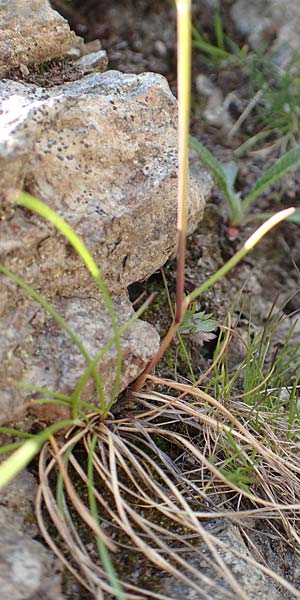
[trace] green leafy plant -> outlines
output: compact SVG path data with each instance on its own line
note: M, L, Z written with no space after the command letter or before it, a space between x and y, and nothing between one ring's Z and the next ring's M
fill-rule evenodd
M213 332L217 327L218 323L213 317L213 313L205 313L205 311L198 311L198 307L195 301L187 311L186 311L179 327L179 333L188 334L188 333L197 334L209 334Z
M234 186L235 180L237 173L237 169L234 163L223 165L214 156L202 143L193 137L190 137L190 146L196 151L201 161L212 174L216 184L222 192L227 203L230 222L231 225L236 226L242 224L246 219L248 220L255 216L248 216L248 210L252 203L268 188L283 177L288 172L300 165L300 147L295 147L281 157L266 171L262 175L258 180L250 192L242 199L240 193L235 191ZM287 218L295 223L300 223L300 210L298 209Z

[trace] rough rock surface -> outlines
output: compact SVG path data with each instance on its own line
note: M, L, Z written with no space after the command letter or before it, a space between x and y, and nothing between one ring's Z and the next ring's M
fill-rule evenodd
M34 517L34 502L37 489L37 484L35 479L32 474L24 470L11 482L1 491L0 516L0 523L1 531L4 526L17 529L23 533L34 536L39 532Z
M86 366L85 360L69 336L63 333L58 324L35 302L21 300L13 317L11 312L0 323L0 337L2 343L0 377L5 382L8 378L71 395ZM76 334L92 359L113 336L113 332L110 320L98 290L93 290L89 296L79 294L75 297L63 298L51 303ZM122 366L121 389L127 387L130 382L135 379L148 363L159 346L159 336L155 329L147 323L138 319L122 337ZM28 400L42 395L29 390L18 388L13 384L3 386L1 393L1 411L0 424L24 414L24 403L31 413L47 423L69 416L69 410L53 404L30 406ZM100 364L99 371L107 401L115 383L116 360L114 345L105 355ZM119 326L130 320L134 312L130 302L123 292L123 296L114 301ZM99 405L92 377L81 394L81 399Z
M51 8L48 0L0 0L0 76L4 76L11 68L23 65L39 64L62 55L73 46L76 36L70 29L68 23L55 11Z
M40 543L33 540L28 536L20 533L15 529L4 526L1 530L0 561L0 600L25 600L43 598L43 600L62 600L60 581L60 576L58 562L49 551L44 548ZM56 569L57 576L54 575Z
M1 492L0 515L1 536L0 553L0 600L32 600L36 599L51 600L61 600L61 566L58 560L40 543L32 539L38 532L34 514L34 499L37 487L34 477L28 471L23 471Z
M197 570L201 570L205 575L214 581L216 588L212 591L211 586L203 584L203 598L208 598L214 600L222 600L225 598L245 598L253 600L269 600L269 598L276 600L281 600L282 595L259 568L247 561L247 558L253 559L237 527L224 520L215 523L216 532L215 534L218 539L227 546L226 548L218 549L219 554L234 576L237 582L245 593L245 596L240 594L229 587L225 577L223 578L220 574L216 576L216 570L210 566L210 560L213 564L214 560L210 555L208 549L204 546L203 551L203 560L199 560L199 556L192 556L190 562ZM199 595L191 589L188 591L185 585L169 577L161 586L160 593L168 595L172 598L179 598L184 597L188 600L199 600ZM214 521L208 527L210 531L214 531Z
M125 75L115 71L88 76L78 81L47 90L6 81L0 88L3 111L0 144L0 164L4 179L0 183L0 188L4 193L2 206L9 216L12 199L8 191L23 188L45 201L68 221L85 240L93 253L112 292L149 275L163 264L175 249L177 177L177 105L165 79L157 74ZM18 256L18 271L25 274L39 287L40 279L50 295L61 293L68 297L74 288L74 278L82 290L89 285L89 275L80 268L80 259L71 254L65 244L43 220L33 218L20 209L1 226L1 255ZM211 180L200 171L202 178L199 183L193 178L190 185L189 222L191 231L202 216L205 198L210 190ZM53 279L54 265L57 278Z
M111 334L93 281L79 258L62 237L43 219L14 205L15 190L25 190L44 200L68 221L85 241L100 267L105 280L115 299L119 322L125 322L133 312L125 296L126 287L137 280L147 277L163 264L175 249L176 235L177 157L177 104L164 78L156 74L126 75L117 72L96 73L77 81L47 90L10 81L1 84L2 109L0 142L1 196L0 249L1 261L50 300L72 325L93 356ZM76 384L83 362L64 334L59 333L52 320L43 321L36 303L24 299L24 294L1 277L0 323L2 363L2 380L8 376L69 394ZM155 330L146 324L137 323L126 335L123 348L124 365L122 387L128 385L145 366L158 347L158 336ZM199 180L191 176L189 196L189 228L191 232L201 218L205 200L211 189L211 179L199 169ZM15 416L30 392L8 386L2 392L2 422ZM110 390L114 380L114 362L109 354L104 364L106 391Z
M283 2L280 0L252 0L250 3L246 0L237 0L233 5L231 12L232 16L237 27L243 35L247 35L250 42L254 48L258 49L273 39L275 33L275 41L274 48L285 48L286 52L289 48L300 53L300 4L298 0L287 0Z

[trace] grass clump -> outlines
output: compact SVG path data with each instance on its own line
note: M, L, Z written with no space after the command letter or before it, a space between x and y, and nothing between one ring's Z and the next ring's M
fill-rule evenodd
M255 105L254 119L258 133L246 142L248 148L252 146L256 147L261 139L269 143L268 152L278 149L282 155L290 148L299 145L300 139L300 73L299 56L296 52L291 55L287 49L288 58L283 61L284 47L278 51L270 53L257 52L249 55L245 62L245 68L247 73L251 95L259 99Z
M111 299L101 277L100 271L84 244L64 221L44 204L24 194L19 197L19 204L50 220L78 252L97 283L113 324L113 336L93 361L68 326L44 299L5 268L1 272L12 279L49 312L71 337L85 358L86 368L70 398L54 391L37 388L42 397L39 402L62 402L71 408L71 421L57 423L35 436L30 436L0 467L0 486L4 485L22 469L39 450L39 488L36 501L36 513L42 535L65 566L96 599L107 594L121 600L147 598L169 600L170 596L137 582L134 568L125 579L119 565L124 552L138 561L142 555L151 567L178 580L201 598L222 593L222 598L248 598L246 593L223 557L230 552L299 598L300 594L292 585L263 564L229 546L207 528L206 521L226 519L243 524L244 518L282 519L288 537L297 546L299 537L294 517L295 503L300 502L299 469L296 458L289 454L287 458L265 443L266 431L249 428L249 414L237 413L234 402L228 407L200 385L214 371L214 388L219 386L218 365L226 349L226 344L221 345L210 369L191 385L157 379L151 372L181 326L212 330L211 315L198 315L190 308L199 296L239 263L272 227L295 212L291 208L272 217L253 234L233 257L196 290L184 297L184 281L187 191L190 76L191 4L190 0L177 0L179 59L179 165L178 188L178 259L176 305L173 311L173 320L158 353L136 383L123 411L115 411L121 372L121 335L141 313L142 309L122 328L118 327ZM117 349L117 367L113 394L107 401L96 366L112 344ZM89 377L94 378L98 396L97 406L82 402L81 393ZM191 562L191 555L209 565L212 570L211 577ZM168 386L169 394L143 390L146 381L152 385ZM245 500L250 509L235 511L230 501L233 496L238 498L238 507ZM52 521L57 536L49 535L48 519ZM221 30L218 24L218 43L222 46ZM232 332L229 325L225 339L227 343ZM282 367L277 362L277 371L282 374ZM289 416L289 435L292 430ZM270 475L267 481L264 472Z

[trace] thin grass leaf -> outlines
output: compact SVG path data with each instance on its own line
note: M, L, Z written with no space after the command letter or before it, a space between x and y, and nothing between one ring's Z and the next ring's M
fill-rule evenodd
M37 292L33 288L3 265L0 265L0 272L1 272L15 283L25 290L26 294L39 303L71 338L74 344L85 359L88 365L92 365L92 360L81 341L61 316L47 300ZM100 401L103 411L105 410L105 400L103 387L100 376L94 365L91 369L91 373L93 376L98 390ZM77 418L77 409L78 397L71 397L73 414L73 418Z
M34 437L34 434L29 433L18 430L12 428L4 427L0 427L0 434L13 436L26 438L30 439L30 438Z
M60 470L58 470L57 480L56 487L56 500L59 512L60 512L63 518L64 515L64 482L62 474ZM64 466L67 471L68 467L69 456L72 450L72 446L69 446L63 454L62 459Z
M112 393L113 402L118 394L120 387L122 360L121 344L119 328L112 300L108 290L103 280L99 269L89 251L81 239L66 222L66 221L44 203L40 201L28 194L21 192L17 198L17 204L37 213L49 221L60 231L73 247L82 259L96 282L104 300L108 313L110 317L114 334L114 342L117 354L116 365L116 373L114 387Z
M115 592L115 597L119 600L126 600L126 598L110 558L108 550L103 541L98 536L96 539L99 555L108 578ZM87 469L88 483L87 487L88 489L89 507L97 525L100 526L97 504L94 492L94 475L93 458L98 440L97 435L94 433L90 446L88 454L88 465Z
M271 214L273 213L261 213L257 214L250 215L242 222L248 222L254 220L264 220L269 218L274 215ZM300 224L300 208L296 209L295 210L294 214L287 218L286 220L293 223L298 224Z
M91 373L93 368L97 365L104 355L111 347L115 341L111 338L105 345L102 349L96 356L91 363L86 369L76 387L74 394L79 397L81 392L85 385ZM120 327L119 331L121 336L126 332L131 325L140 317L149 305L154 296L152 294L134 314L127 323ZM114 400L113 397L106 407L105 415L107 414L113 404Z
M224 50L224 34L222 18L221 13L219 9L214 10L214 27L217 44L218 48Z
M205 40L197 28L193 26L192 29L192 37L193 35L192 43L193 47L209 55L211 59L218 60L228 60L233 58L232 55L221 47L217 47Z
M21 447L23 443L24 442L20 440L20 441L5 445L0 447L0 455L9 453L14 450ZM1 485L0 488L1 490Z
M231 170L228 177L222 165L207 148L192 136L190 136L190 145L197 153L201 161L207 169L211 172L216 184L223 193L227 202L231 220L239 220L241 213L241 202L238 194L235 193L232 186L233 174Z
M288 172L292 169L300 165L300 147L298 146L288 152L274 163L270 169L269 169L259 178L254 187L246 197L242 200L242 208L243 212L247 209L252 202L267 188L283 177Z
M52 435L61 429L76 424L75 420L64 420L66 421L61 421L52 425L38 434L27 440L8 458L4 462L0 464L0 490L6 485L19 473L27 466L38 452L47 439Z
M198 140L194 137L190 135L190 146L196 151L204 165L210 170L218 186L227 198L228 192L227 179L223 168L221 164L207 148Z

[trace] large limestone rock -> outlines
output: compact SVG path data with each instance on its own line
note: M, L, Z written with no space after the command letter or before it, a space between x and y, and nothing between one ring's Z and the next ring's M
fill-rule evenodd
M26 384L33 385L71 395L80 379L86 366L86 361L69 336L63 333L58 324L38 304L26 300L15 291L18 304L13 311L8 307L0 322L1 356L0 376L1 384L1 407L0 424L19 418L28 412L38 417L47 424L70 416L69 409L54 404L30 405L31 398L41 398L41 394L14 386L15 380L21 380ZM91 286L88 294L83 294L74 288L72 297L58 299L51 303L76 334L92 359L113 336L113 330L107 311L98 291ZM122 335L122 372L120 389L126 388L131 381L135 379L148 363L159 346L159 336L155 329L146 322L138 320ZM114 386L116 373L116 351L113 345L101 361L98 369L104 389L106 401L109 401ZM114 298L114 305L119 325L124 325L134 314L131 304L123 291L122 297ZM90 378L81 395L81 399L96 405L100 405L93 378Z
M42 63L49 59L60 57L73 46L76 36L70 29L68 23L55 11L50 6L48 0L0 0L0 76L4 76L12 67Z
M1 261L51 301L72 326L93 357L112 334L110 323L94 283L78 256L48 222L24 209L14 207L15 191L24 189L46 202L68 221L84 240L98 263L114 300L119 322L124 323L133 313L126 295L126 286L148 276L161 266L174 251L176 243L177 156L177 104L164 78L156 74L126 75L116 72L94 74L77 81L47 90L10 81L2 82L0 89L2 113L0 127L0 184L1 198L0 247ZM51 319L42 317L42 309L2 276L0 286L0 349L2 361L2 383L9 377L65 393L72 393L85 362ZM155 329L139 321L127 332L123 341L123 367L122 388L129 384L146 365L158 347L158 336ZM212 180L199 169L198 180L191 176L189 195L189 230L192 231L202 216L205 200L210 191ZM1 385L1 421L15 419L32 393L13 386ZM108 397L114 382L115 360L112 351L100 367ZM87 386L86 397L93 397L93 388ZM49 412L44 410L44 419L49 421Z

